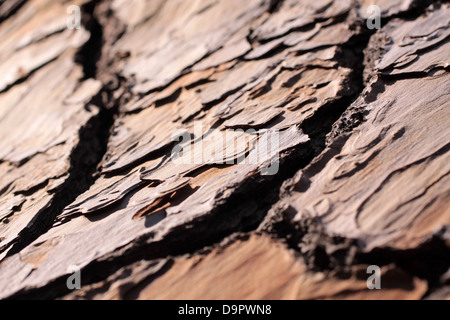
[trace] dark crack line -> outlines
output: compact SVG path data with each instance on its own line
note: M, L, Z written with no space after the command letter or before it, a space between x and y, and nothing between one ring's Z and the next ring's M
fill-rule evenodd
M56 217L63 211L66 206L74 202L78 196L88 190L95 181L98 175L97 168L107 150L107 144L117 108L106 108L104 96L112 96L105 86L93 99L86 104L86 109L90 104L99 107L99 113L91 118L79 131L79 142L70 155L70 164L67 180L55 191L52 199L43 209L38 212L29 224L19 233L16 241L6 248L2 248L1 252L10 247L6 257L12 256L28 246L52 227ZM96 65L101 54L103 38L102 29L92 13L99 1L93 1L86 4L83 8L83 25L91 34L91 38L77 53L76 61L82 65L84 73L84 79L95 78L96 74ZM98 57L92 61L92 57Z
M423 298L428 296L441 286L440 279L450 268L450 248L446 243L444 237L445 229L436 233L427 241L416 248L407 250L399 250L391 248L377 248L369 252L364 252L356 240L328 234L320 221L312 218L305 218L295 223L290 220L298 212L290 207L285 208L281 206L274 208L275 212L265 224L260 226L260 230L267 233L277 240L283 241L297 253L298 257L304 261L310 270L328 273L333 272L338 275L348 276L351 267L360 264L384 266L393 264L412 275L428 281L429 290ZM346 134L364 122L365 112L364 108L359 108L358 103L363 106L367 103L373 102L376 98L372 95L365 97L361 96L362 90L357 99L343 113L341 118L334 125L326 140L326 144L330 146L334 142L337 148L343 144L342 139L347 140ZM377 92L384 91L385 82L381 78L387 81L397 81L405 79L426 77L434 71L448 69L439 67L427 72L393 75L381 75L376 82L368 84L376 74L373 64L371 74L367 77L365 68L370 65L370 61L365 60L370 52L365 52L364 62L357 71L362 89L365 83L373 87L377 87ZM366 50L374 31L367 30L356 36L353 42L346 43L347 52L352 51L352 47L359 45L359 49L353 52L360 60L362 51ZM420 3L416 2L414 8L407 12L383 19L383 26L394 18L407 19L415 19L424 14L425 10L432 1L424 1ZM339 150L332 150L333 154L324 160L328 161L335 154L339 153ZM343 54L343 58L352 58L347 54ZM322 168L324 164L317 164ZM311 122L312 127L315 122Z

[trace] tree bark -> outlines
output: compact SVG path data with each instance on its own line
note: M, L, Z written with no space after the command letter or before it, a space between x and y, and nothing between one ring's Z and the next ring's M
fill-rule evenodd
M208 0L131 0L69 1L31 0L0 3L0 266L0 298L108 299L449 299L450 233L450 136L449 69L450 7L448 3L407 0L386 1ZM368 290L369 265L381 269L382 290ZM81 7L80 28L68 28L69 4ZM81 290L71 290L66 284L74 266L82 271ZM381 16L374 16L368 7L376 2ZM371 19L379 19L382 28L372 28Z

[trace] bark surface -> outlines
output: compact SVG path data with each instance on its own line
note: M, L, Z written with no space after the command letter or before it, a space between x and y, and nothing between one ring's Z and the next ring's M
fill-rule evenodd
M450 5L444 1L373 0L102 0L96 1L10 0L0 2L0 271L0 299L438 299L449 298L450 286ZM381 268L382 290L368 290L366 269L373 264ZM69 4L81 7L82 17L79 30L67 27ZM381 9L381 29L368 29L369 6L375 4ZM81 289L73 291L65 285L75 266L81 270Z

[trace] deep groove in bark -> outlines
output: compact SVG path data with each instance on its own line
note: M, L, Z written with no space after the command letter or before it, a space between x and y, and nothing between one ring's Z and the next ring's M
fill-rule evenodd
M70 155L70 168L68 174L68 178L61 187L56 190L54 196L49 205L41 210L34 218L29 227L25 228L19 235L17 240L10 247L7 257L18 253L51 228L56 217L81 194L85 192L95 181L98 174L97 170L100 162L106 152L107 146L117 107L107 108L104 97L111 94L108 89L104 88L86 104L86 109L91 104L99 108L98 114L92 117L79 131L79 142ZM83 19L84 27L91 32L91 38L79 51L76 56L76 61L83 66L84 79L96 77L96 66L101 55L102 29L98 21L94 18L93 13L98 1L93 1L86 4L83 8Z
M262 230L276 239L284 242L297 253L298 257L304 260L309 269L319 272L333 272L334 276L348 277L350 267L360 264L384 266L393 264L412 275L427 281L429 288L423 298L427 297L443 284L438 281L450 269L450 249L441 235L445 232L445 228L437 233L430 239L416 248L407 250L398 250L390 248L377 248L369 252L363 252L359 247L356 240L328 234L320 221L313 218L307 218L294 223L289 219L296 214L291 207L287 208L277 208L278 212L273 216L270 226L262 226ZM364 88L374 76L373 52L367 51L370 39L374 35L375 31L365 30L344 46L348 51L342 55L343 59L351 57L350 53L354 55L363 61L356 72L360 86L358 90ZM337 138L357 127L364 121L364 111L358 109L356 105L351 108L345 108L342 113L345 117L336 122L325 143L330 144L334 138L338 147L344 143ZM386 18L382 19L382 26L394 19L413 20L421 16L433 1L416 2L412 10ZM438 70L448 70L448 68L438 67L426 73L411 73L395 75L378 75L384 80L393 82L406 79L422 78ZM382 92L385 84L379 80L371 85L378 92ZM376 99L373 93L365 99L370 102ZM310 127L314 126L313 120ZM375 55L382 53L378 51Z

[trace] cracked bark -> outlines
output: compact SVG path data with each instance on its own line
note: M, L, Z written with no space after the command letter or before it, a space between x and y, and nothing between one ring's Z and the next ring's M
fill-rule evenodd
M430 299L448 296L449 244L448 136L449 104L448 50L450 7L446 4L417 1L376 1L382 10L383 28L377 31L366 28L367 6L374 1L235 1L149 1L135 0L73 1L83 9L82 29L66 30L66 2L29 0L0 4L1 57L0 108L0 298L129 299L181 298L210 299L379 299ZM271 136L279 129L279 173L263 175L273 158L259 158L253 163L226 164L227 160L255 156L265 136ZM241 137L246 143L203 160L196 146L214 146L224 132L230 139ZM195 161L173 162L174 133L188 133ZM366 289L367 265L381 266L384 289L378 292ZM70 264L81 267L83 289L71 293L66 285ZM243 132L249 129L266 130L258 135Z

